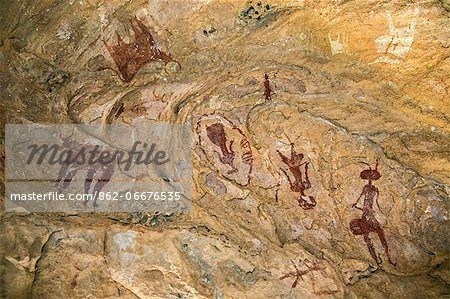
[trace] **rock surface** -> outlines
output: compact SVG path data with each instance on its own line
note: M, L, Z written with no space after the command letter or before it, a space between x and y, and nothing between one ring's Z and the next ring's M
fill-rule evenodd
M315 297L360 298L435 298L449 296L449 236L448 213L450 194L450 107L449 88L450 26L448 1L263 1L259 2L202 0L182 1L153 0L147 1L66 1L2 1L0 12L0 94L5 123L109 123L151 124L155 122L192 123L195 142L193 212L184 214L1 214L0 296L8 298L241 298L306 298ZM218 149L206 130L215 123L224 128L226 140L234 140L236 159L217 158ZM157 44L146 43L133 28L133 16L149 31ZM129 49L126 55L112 52L121 41L131 45L145 45L145 51ZM371 199L375 185L379 192L378 203L353 205L361 194ZM369 251L370 243L376 256Z

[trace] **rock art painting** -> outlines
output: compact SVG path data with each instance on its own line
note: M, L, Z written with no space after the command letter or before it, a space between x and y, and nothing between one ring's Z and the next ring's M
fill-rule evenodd
M94 194L94 198L93 206L98 207L96 195L100 193L106 184L110 182L115 172L116 162L115 163L116 156L107 151L103 151L111 156L112 156L111 163L98 163L89 164L86 171L86 165L80 165L77 163L63 163L60 168L58 173L58 177L54 185L61 192L67 189L79 171L86 172L84 179L84 194ZM65 137L60 136L62 141L61 148L68 151L78 151L82 148L89 148L93 149L93 146L88 144L81 144L71 139L72 135ZM87 206L88 201L84 201L84 205Z
M295 279L291 287L292 288L296 288L300 279L304 280L303 279L303 276L307 274L312 271L316 271L323 270L325 269L316 263L315 263L311 266L305 263L305 265L306 269L302 270L299 269L296 264L292 261L293 266L295 270L296 271L293 271L289 272L281 277L280 276L280 280L284 280L283 279L292 277L295 278Z
M305 191L311 188L311 183L308 176L308 166L309 162L305 161L303 162L304 157L303 153L297 153L294 148L294 144L292 142L290 153L290 157L286 156L278 150L277 151L282 161L288 169L288 171L282 168L280 169L285 175L288 181L292 192L298 193L297 200L299 205L302 209L307 210L313 209L316 205L316 201L314 196L308 195L305 194Z
M146 0L70 0L0 1L0 88L4 126L0 147L0 182L5 186L0 195L0 273L0 298L449 298L450 277L450 177L449 24L450 0L416 1L194 0L190 1ZM135 140L148 141L147 150L141 142L134 158L110 168L95 164L84 166L54 164L49 170L54 176L42 192L89 193L86 208L82 202L51 202L40 209L61 208L59 213L23 211L24 202L10 203L7 186L13 177L28 178L24 143L16 146L24 151L6 151L11 136L7 134L8 124L108 125L98 130L74 130L79 144L70 144L71 130L49 136L62 150L98 144L102 150L129 152ZM140 163L147 151L145 162L155 162L158 149L164 150L171 163L159 166ZM179 202L170 201L161 192L181 191ZM34 137L36 131L19 129L24 133L11 144ZM189 127L181 135L169 129L180 125ZM14 172L9 172L9 155L14 155ZM151 134L151 129L162 124L168 128ZM117 191L124 199L108 201ZM93 192L106 194L93 202ZM22 194L22 181L13 181ZM45 180L47 171L36 169Z
M219 171L221 175L241 185L247 185L250 181L250 175L252 171L253 161L252 149L248 140L242 130L237 127L225 117L220 115L205 115L197 121L196 130L199 146L209 162Z
M363 170L360 174L360 178L367 181L367 184L364 186L362 191L356 202L351 206L362 211L362 218L352 220L349 225L351 232L355 235L362 235L372 257L378 265L382 262L380 257L376 253L372 240L369 235L375 232L378 236L384 249L389 262L393 265L396 265L390 257L388 245L383 229L375 216L375 212L373 206L374 200L381 213L381 208L379 204L379 191L377 187L372 184L372 182L380 179L381 175L378 170L378 159L373 170L370 165L368 165L369 169ZM364 197L362 207L358 206L359 202L362 197Z
M137 103L131 103L127 106L130 106L126 108L125 103L120 103L116 109L114 111L112 119L117 119L125 112L129 112L127 113L131 114L136 117L136 116L140 116L144 115L148 112L146 106L144 106L144 103L139 102Z
M378 53L382 53L382 56L378 57L373 63L380 63L399 64L403 60L410 50L413 42L416 29L417 20L419 15L420 9L417 7L412 18L410 25L406 27L398 28L395 27L391 12L387 11L387 17L389 28L389 34L378 37L375 41Z
M344 53L347 51L348 45L348 36L346 35L345 34L341 40L341 37L339 32L337 35L337 38L333 40L330 34L328 34L329 43L330 43L331 52L332 56L333 56L340 53Z
M264 92L265 100L268 101L272 100L273 94L273 90L272 90L268 74L264 74Z
M120 35L116 31L117 40L115 45L109 45L105 40L104 43L108 51L118 68L118 71L111 69L118 74L121 80L125 82L130 82L140 69L151 61L161 60L166 64L175 60L171 59L171 55L166 53L161 50L146 25L136 17L130 19L131 28L134 34L134 40L129 43L125 43Z

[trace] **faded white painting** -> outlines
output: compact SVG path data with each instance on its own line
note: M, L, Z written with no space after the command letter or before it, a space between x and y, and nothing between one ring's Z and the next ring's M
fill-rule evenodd
M328 34L328 38L330 43L331 52L332 56L333 56L340 53L345 53L347 49L348 45L348 36L344 35L342 39L341 38L340 34L338 32L337 37L337 39L332 39L330 34Z
M419 6L415 10L413 17L409 26L399 28L395 27L392 15L388 10L387 14L387 18L389 27L389 34L378 37L375 41L378 54L379 53L383 53L384 55L377 58L373 63L382 63L399 64L405 57L411 49L415 34L417 21L419 13Z

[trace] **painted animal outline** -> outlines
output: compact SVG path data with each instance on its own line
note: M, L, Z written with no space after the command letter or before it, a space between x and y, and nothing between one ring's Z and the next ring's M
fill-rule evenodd
M375 216L375 212L373 208L374 200L378 208L381 211L379 203L379 195L380 193L377 187L372 184L372 181L380 179L381 175L378 170L379 159L377 159L374 170L370 165L365 163L370 168L363 170L360 174L360 178L369 182L364 186L362 191L356 202L352 206L353 208L361 210L363 212L361 218L352 220L349 225L351 232L355 235L362 235L372 257L378 265L382 263L378 255L376 254L374 246L369 234L373 232L377 234L384 249L389 262L393 265L396 265L390 257L388 244L385 237L383 228L381 226ZM360 200L364 195L363 207L359 207L358 204Z
M109 163L104 164L96 163L91 164L63 163L60 168L54 186L61 192L67 189L72 182L77 173L81 170L88 169L84 180L84 194L94 194L94 201L93 206L98 207L96 194L97 196L109 181L110 183L115 171L116 161L116 157L114 156ZM71 139L74 133L73 133L67 137L62 137L61 133L59 138L62 140L61 149L70 151L84 149L91 147L91 145L83 144L77 142ZM84 205L87 207L88 201L84 201ZM91 186L94 181L95 183L91 192ZM96 177L97 173L100 175Z
M143 22L135 16L129 20L134 36L134 40L129 43L125 43L120 35L116 31L117 41L115 45L109 45L104 39L103 42L119 70L117 70L107 67L102 68L99 70L108 69L113 70L123 82L130 82L140 69L149 62L157 60L162 60L167 65L168 63L173 61L179 64L178 62L173 60L170 55L162 51L153 37L148 28Z
M313 209L316 205L316 199L312 196L307 196L304 191L311 188L311 183L309 179L308 172L308 168L309 162L302 162L304 157L303 153L297 153L294 147L294 143L291 143L291 151L290 158L287 157L278 150L277 151L282 161L288 168L294 178L294 180L291 179L289 175L285 170L281 168L281 169L286 176L288 180L290 187L291 191L301 194L297 200L299 205L302 209L307 210ZM303 177L301 167L304 166L304 172L305 176Z

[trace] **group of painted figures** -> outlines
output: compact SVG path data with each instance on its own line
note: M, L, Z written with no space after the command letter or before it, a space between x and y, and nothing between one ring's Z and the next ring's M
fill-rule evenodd
M223 116L206 115L197 122L196 130L199 137L199 144L206 157L219 171L224 177L232 180L241 185L245 185L249 183L253 165L253 157L250 143L242 131ZM106 47L118 67L118 70L111 69L117 73L122 81L130 82L141 67L154 60L161 60L165 63L174 62L179 63L171 58L170 54L166 54L158 47L149 30L142 21L135 17L129 20L136 39L126 44L117 33L117 44L110 46L104 41ZM383 230L375 216L373 205L375 200L379 209L380 207L378 202L379 194L378 188L371 183L378 180L381 176L377 169L378 165L378 160L374 169L370 168L361 172L360 178L367 181L358 200L351 206L362 211L362 217L350 222L350 229L354 235L362 235L370 253L377 264L381 264L381 259L376 253L369 233L377 233L390 263L394 265L390 257L387 243ZM317 204L315 197L304 193L312 187L308 175L308 168L309 162L303 161L304 155L295 151L294 144L291 144L291 151L289 157L277 150L279 156L288 169L291 175L281 168L288 180L291 192L298 193L297 200L300 207L305 210L312 210ZM264 88L264 94L266 101L271 100L274 94L269 81L269 76L265 73L263 82ZM359 200L364 196L363 207L358 206ZM240 140L235 145L234 140Z
M242 131L224 116L211 113L200 118L196 126L199 146L209 162L227 179L232 180L241 185L247 185L250 181L253 162L253 157L250 143ZM360 174L360 178L367 181L359 197L352 207L362 211L362 217L352 220L349 225L351 232L355 235L362 235L371 255L378 265L382 262L375 249L369 233L377 233L389 262L395 265L390 256L387 242L382 228L375 216L373 205L375 201L381 212L379 201L379 190L372 182L378 180L381 176L378 170L378 159L374 169L368 164L369 169L363 170ZM312 210L317 204L315 197L305 193L312 187L308 172L309 161L304 161L304 154L295 151L294 144L290 144L290 155L286 155L277 149L277 152L286 169L280 168L289 182L290 191L297 194L296 199L300 207L305 210ZM362 207L358 204L363 197Z

